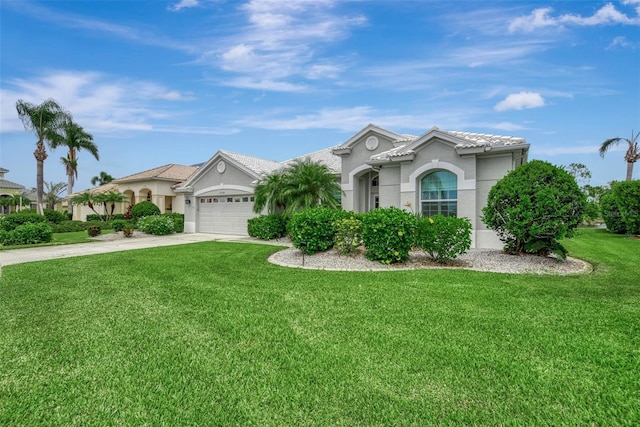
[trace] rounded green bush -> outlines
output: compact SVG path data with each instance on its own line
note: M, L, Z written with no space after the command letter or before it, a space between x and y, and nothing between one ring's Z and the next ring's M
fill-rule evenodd
M141 218L147 216L160 215L160 209L156 205L149 201L142 201L132 206L131 211L131 216L135 219Z
M520 166L510 172L494 185L488 196L487 205L483 210L483 220L488 227L496 232L498 236L505 244L505 251L509 253L531 253L545 256L554 251L561 260L567 253L558 240L571 237L582 220L587 198L572 176L563 169L543 161L535 160Z
M416 228L417 219L413 214L404 210L394 207L380 208L370 211L363 215L362 224L362 234L363 240L366 250L366 257L371 260L375 260L385 264L404 262L409 258L409 252L414 242L414 235Z
M328 250L333 246L335 237L335 230L333 223L338 219L349 214L341 210L323 207L317 207L297 212L293 214L287 226L292 242L295 247L308 254L312 254Z
M58 224L64 221L65 221L69 220L69 216L67 212L62 212L50 209L44 209L43 213L47 220L51 223Z
M362 220L354 214L347 218L340 219L334 222L335 234L335 242L334 247L342 253L345 254L351 254L355 252L358 247L362 244Z

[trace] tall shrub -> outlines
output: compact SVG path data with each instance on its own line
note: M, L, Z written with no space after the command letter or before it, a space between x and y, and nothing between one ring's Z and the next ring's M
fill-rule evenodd
M380 208L367 212L362 218L362 236L366 251L366 257L371 260L375 260L387 264L406 261L409 257L409 252L413 244L417 221L416 217L411 213L395 207Z
M25 223L10 231L4 231L0 234L1 244L6 245L18 245L44 243L51 242L53 234L51 226L46 222L33 222L31 223Z
M626 181L615 183L612 188L612 191L626 229L626 232L630 234L640 234L640 180L636 180L632 181Z
M504 177L490 190L486 206L483 210L483 220L488 227L494 230L505 244L505 251L511 253L529 253L544 255L554 252L562 260L566 255L566 250L558 241L564 238L572 237L577 226L581 223L586 202L586 198L573 177L563 169L547 162L535 160L521 166L510 172Z
M29 223L42 223L47 222L47 218L43 215L39 215L34 211L27 211L23 212L18 212L5 215L2 217L2 221L0 221L0 226L3 230L8 231L13 230L19 226Z
M600 197L600 207L603 219L608 230L617 234L626 234L626 226L624 222L614 194L611 190Z
M270 240L280 238L286 235L286 222L285 217L281 214L269 214L267 215L261 215L248 220L248 228L247 228L249 236L264 240Z

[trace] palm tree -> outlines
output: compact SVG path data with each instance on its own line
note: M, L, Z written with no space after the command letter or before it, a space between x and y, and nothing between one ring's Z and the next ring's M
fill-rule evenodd
M67 188L67 184L60 182L61 183L47 182L45 184L47 192L44 195L44 199L49 209L55 210L57 203L62 199L61 195Z
M266 207L269 214L277 213L286 207L286 201L283 194L286 183L286 174L282 171L277 171L261 179L254 191L255 200L253 209L255 213L260 213Z
M331 208L340 208L340 203L341 187L336 177L327 166L319 162L315 162L309 159L297 160L287 168L286 172L288 184L285 189L284 194L285 199L289 202L284 212L290 214L296 211L302 210L319 206L323 206Z
M37 163L37 207L38 213L43 214L43 209L44 171L44 162L48 156L46 151L45 142L49 144L55 139L58 138L60 129L64 122L70 118L70 114L63 109L54 99L48 99L41 104L37 105L21 100L16 101L16 108L19 116L26 130L35 133L38 139L36 143L36 149L34 153Z
M96 215L101 215L96 211L94 203L97 203L96 196L88 191L78 194L72 197L70 201L74 204L79 205L85 205L89 207Z
M126 196L120 192L114 191L107 191L109 192L102 193L95 196L95 201L103 204L106 219L104 220L109 221L112 219L115 208L115 204L123 202L127 200ZM110 210L108 209L110 206Z
M268 213L276 213L282 210L285 215L289 215L296 211L321 205L332 208L340 208L340 199L341 189L338 180L326 165L306 159L296 161L283 170L277 171L263 178L256 187L255 192L254 212L260 213L266 206Z
M614 145L616 145L621 141L627 142L628 148L625 154L625 160L627 163L627 167L626 180L628 181L632 180L634 163L640 159L640 151L637 140L640 134L640 131L634 135L633 129L630 139L619 137L608 139L603 142L599 150L600 157L604 157L605 153Z
M113 177L106 172L102 170L98 176L94 176L91 180L91 184L95 186L96 185L103 185L108 183L112 181Z
M66 146L68 150L67 156L61 158L61 162L65 166L68 179L67 188L67 195L73 194L73 187L78 174L77 168L78 164L78 159L77 152L83 149L88 151L99 161L98 147L93 141L93 136L85 131L82 127L75 123L71 120L67 120L62 127L62 131L63 135L53 140L51 145L53 149L62 146ZM69 200L68 209L69 214L73 212L73 206Z

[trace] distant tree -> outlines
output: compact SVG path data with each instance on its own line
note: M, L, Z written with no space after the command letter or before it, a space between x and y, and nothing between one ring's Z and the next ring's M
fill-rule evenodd
M50 145L52 141L60 136L60 130L64 122L70 119L70 114L63 109L54 99L49 99L38 105L19 99L16 103L17 112L26 130L33 132L37 136L36 149L34 153L37 163L37 192L37 210L39 214L43 214L44 172L44 162L48 156L46 151L45 142Z
M44 195L44 199L49 209L55 210L57 203L63 199L61 195L67 188L67 184L60 182L61 183L48 182L45 183L46 191Z
M98 147L93 141L93 136L85 131L81 126L69 119L61 127L62 134L55 138L51 144L52 148L56 148L60 146L64 146L68 148L67 156L60 159L65 168L68 179L67 188L67 195L73 194L73 187L78 174L78 152L83 149L88 151L99 161ZM71 202L68 203L68 212L73 213L73 207Z
M632 130L631 139L619 137L608 139L601 144L599 151L600 156L604 157L605 153L613 146L618 144L620 141L624 141L629 145L624 157L627 164L626 181L632 181L634 163L640 159L640 150L638 146L638 139L640 132L636 133Z
M95 186L98 185L103 185L108 183L112 181L114 178L106 172L102 170L98 176L94 176L91 180L91 184Z
M593 177L591 173L587 166L581 163L570 163L568 167L565 167L565 170L574 177L579 186L582 181L586 183Z

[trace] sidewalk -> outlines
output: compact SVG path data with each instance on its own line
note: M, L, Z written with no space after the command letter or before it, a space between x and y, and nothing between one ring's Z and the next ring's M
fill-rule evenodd
M9 265L45 260L97 254L155 247L177 245L208 241L240 242L253 243L270 243L256 241L247 236L194 233L185 234L181 233L163 236L151 236L139 238L126 238L109 241L97 241L89 243L84 243L54 246L48 246L0 251L0 268Z

